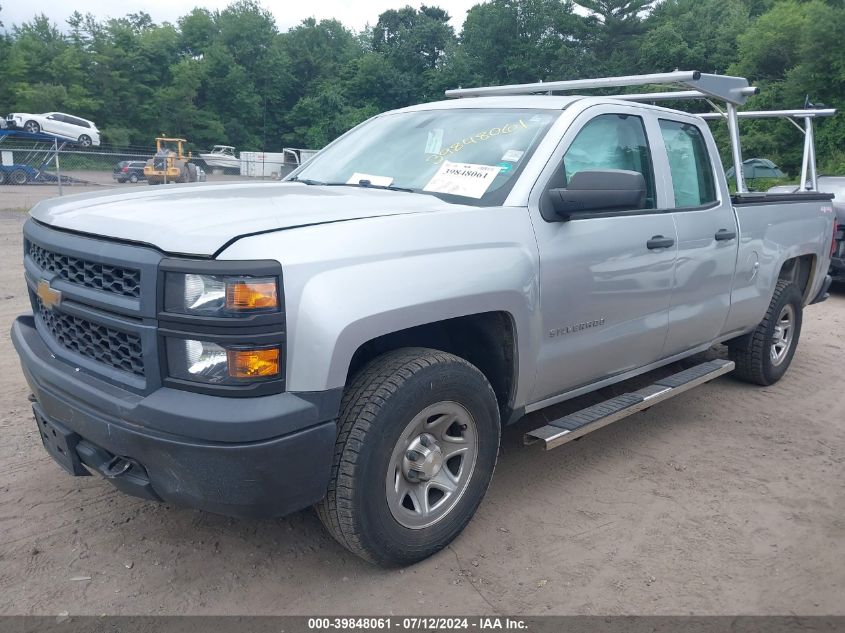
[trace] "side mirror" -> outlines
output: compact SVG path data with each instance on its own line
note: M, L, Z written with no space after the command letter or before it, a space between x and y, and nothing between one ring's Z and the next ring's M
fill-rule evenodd
M587 170L578 172L571 177L566 188L551 189L547 192L552 208L560 220L569 220L572 215L589 212L594 213L612 212L622 210L642 209L645 205L646 189L645 179L641 173L627 170L605 169L607 170Z

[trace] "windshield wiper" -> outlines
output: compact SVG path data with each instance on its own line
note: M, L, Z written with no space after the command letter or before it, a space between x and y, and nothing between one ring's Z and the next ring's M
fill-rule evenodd
M325 182L309 179L301 179L297 177L293 177L286 182L297 182L308 185L327 185L330 184Z
M308 185L331 186L347 186L363 188L369 188L414 193L415 189L399 187L394 185L376 185L367 180L362 180L357 183L339 182L326 182L309 179L302 179L295 177L288 180L288 182L298 182Z
M415 193L414 189L400 187L393 185L381 185L373 184L368 180L362 180L357 183L333 183L331 184L354 186L365 188L381 189L395 191L399 191L411 193Z

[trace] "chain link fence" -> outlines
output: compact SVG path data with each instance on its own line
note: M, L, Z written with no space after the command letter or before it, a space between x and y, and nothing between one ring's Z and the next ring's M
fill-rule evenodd
M0 210L27 210L41 200L78 193L149 186L144 175L144 164L155 155L155 147L119 147L104 145L93 147L82 147L58 140L34 141L17 139L9 135L0 137ZM208 164L196 152L190 161L198 167L198 180L215 182L257 180L279 180L297 167L298 157L257 152L242 152L239 159L226 167Z
M104 145L93 147L82 147L58 140L38 142L3 135L0 139L0 209L26 209L43 199L77 193L148 185L143 170L145 162L154 157L155 147L119 147ZM238 158L223 166L214 164L215 160L211 157L208 162L199 155L205 152L194 153L190 161L198 167L198 180L215 182L280 179L297 167L300 160L306 160L313 154L307 150L287 149L279 153L242 152Z

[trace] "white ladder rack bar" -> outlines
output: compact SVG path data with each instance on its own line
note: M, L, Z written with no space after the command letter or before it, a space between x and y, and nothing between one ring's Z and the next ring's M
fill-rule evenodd
M784 110L756 111L739 112L737 115L738 119L756 119L777 118L786 119L794 123L794 119L804 119L803 130L799 124L795 124L804 134L804 143L801 174L800 179L800 188L816 192L818 188L818 179L814 141L814 130L813 119L823 117L829 117L836 114L836 109L830 108L806 109ZM713 120L724 118L725 115L718 113L708 113L699 115L706 120Z
M829 117L835 115L837 110L833 108L827 108L825 109L806 109L784 110L758 111L746 111L737 113L738 119L788 118L802 118L800 119L823 117ZM695 115L708 120L724 119L726 115L719 113L704 113Z
M536 93L567 92L591 89L652 85L678 85L699 92L708 97L739 105L744 104L747 99L749 84L746 78L702 73L698 71L674 71L676 72L586 79L544 82L447 90L446 97L467 97L509 95L523 95Z
M709 95L705 94L697 90L689 90L687 91L675 91L610 95L609 98L631 101L643 102L677 100L714 99ZM752 96L758 93L760 89L753 87L741 89L741 93L747 96Z

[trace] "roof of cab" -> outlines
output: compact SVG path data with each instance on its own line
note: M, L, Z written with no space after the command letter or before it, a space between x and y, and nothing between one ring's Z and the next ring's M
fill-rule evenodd
M474 97L468 98L458 98L419 104L395 110L392 112L408 112L445 109L492 108L518 108L541 109L564 109L576 101L583 98L582 96L536 95L517 95L514 96Z

